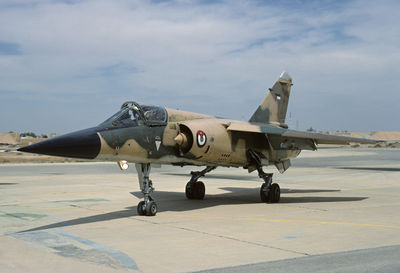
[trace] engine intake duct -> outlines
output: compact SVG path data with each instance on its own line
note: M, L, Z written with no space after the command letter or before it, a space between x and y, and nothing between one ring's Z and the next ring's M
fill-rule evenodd
M184 153L185 155L185 153L189 152L193 145L193 135L190 129L186 126L182 124L179 125L180 132L175 138L174 140L179 146L183 154Z

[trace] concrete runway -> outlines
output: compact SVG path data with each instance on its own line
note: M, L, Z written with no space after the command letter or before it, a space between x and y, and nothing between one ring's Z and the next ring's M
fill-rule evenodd
M282 176L271 167L266 170L274 172L274 181L280 184L282 191L281 202L277 204L262 204L259 199L260 180L255 172L248 174L245 170L220 168L200 179L206 184L206 200L186 200L184 190L190 171L199 168L162 166L161 170L153 167L151 177L156 190L154 196L160 211L155 217L137 216L136 207L140 196L134 165L125 173L121 172L115 163L15 164L0 164L0 272L187 272L204 270L230 272L255 271L285 272L285 268L292 272L309 272L312 267L318 272L347 272L358 262L361 267L353 272L400 272L400 149L322 149L316 152L303 152L298 159L292 161L292 167Z

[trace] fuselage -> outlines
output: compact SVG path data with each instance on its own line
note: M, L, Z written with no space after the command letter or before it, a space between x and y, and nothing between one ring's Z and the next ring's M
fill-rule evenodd
M213 116L160 107L142 106L135 104L124 104L120 111L104 122L95 127L60 136L22 148L23 151L59 156L100 160L107 161L119 161L124 160L135 163L146 163L184 165L195 165L245 167L249 165L248 149L255 151L260 155L261 165L269 165L275 162L297 156L301 151L297 149L280 149L281 140L275 140L267 135L233 131L227 129L230 124L248 124L244 122L224 119ZM186 142L182 143L176 139L181 134Z

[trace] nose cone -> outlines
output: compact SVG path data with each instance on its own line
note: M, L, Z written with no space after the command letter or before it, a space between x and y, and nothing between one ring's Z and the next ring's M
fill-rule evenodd
M95 127L93 128L87 129L63 135L56 137L34 144L20 148L18 151L41 154L55 156L68 157L75 158L92 159L96 158L99 153L101 144L100 143L100 139L97 134L97 128Z

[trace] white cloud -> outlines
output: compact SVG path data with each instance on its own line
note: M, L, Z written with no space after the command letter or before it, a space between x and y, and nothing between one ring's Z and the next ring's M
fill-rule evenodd
M295 79L290 109L303 126L311 126L322 129L397 130L389 121L396 109L373 114L375 100L370 98L382 91L390 101L381 100L382 107L391 108L400 97L396 89L399 58L399 30L396 11L400 8L397 2L368 2L364 1L312 3L301 1L296 5L261 4L255 1L231 1L208 5L190 1L170 1L159 3L147 1L121 1L11 1L0 4L0 36L2 41L19 44L23 54L19 56L0 56L0 92L7 91L7 100L18 105L20 99L42 106L44 116L48 102L57 103L60 112L68 113L75 102L99 105L93 110L97 114L88 118L84 109L80 110L82 126L88 126L102 121L98 117L121 104L124 99L134 100L242 119L248 119L264 95L264 90L272 85L282 70L287 69ZM348 108L360 104L358 110L362 115L339 120L338 116L352 115L353 109L338 108L344 97L358 100L353 103L345 103ZM80 121L66 115L72 128L61 127L58 122L49 120L48 130L62 132L73 129L73 123ZM15 126L26 128L26 119L15 118ZM7 130L6 123L0 123L0 129ZM40 122L29 121L31 127Z

